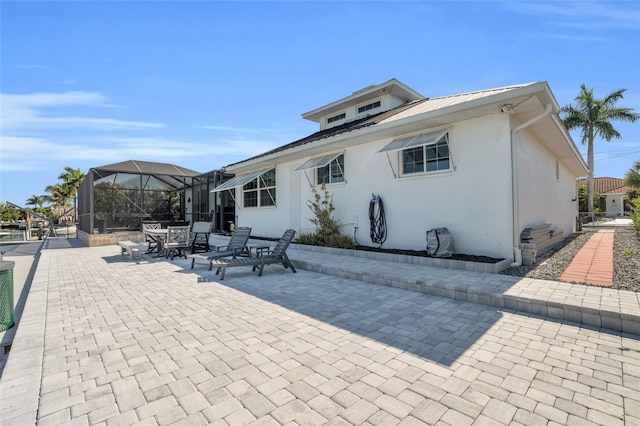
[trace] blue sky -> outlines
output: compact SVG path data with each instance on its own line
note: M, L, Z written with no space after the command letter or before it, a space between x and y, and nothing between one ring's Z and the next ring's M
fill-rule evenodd
M620 105L640 110L640 4L636 2L362 2L278 2L150 1L70 2L1 1L0 6L1 30L0 61L0 200L22 205L32 195L43 195L45 186L54 184L66 165L83 170L131 159L172 163L201 172L216 169L316 132L318 124L302 119L301 114L346 96L363 87L396 78L428 98L534 81L548 81L560 105L573 103L581 83L594 88L597 97L622 87L628 89ZM621 177L640 157L640 124L616 123L624 139L596 143L596 176ZM571 133L586 159L586 147L580 145L579 131Z

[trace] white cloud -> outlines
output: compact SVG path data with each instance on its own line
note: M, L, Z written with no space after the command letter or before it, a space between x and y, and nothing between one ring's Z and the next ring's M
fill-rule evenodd
M0 168L3 172L12 171L27 171L41 169L40 165L44 159L49 158L55 147L55 146L46 140L37 138L21 137L9 137L3 136L0 140Z
M247 139L206 141L207 142L198 141L146 138L112 138L108 141L119 147L119 151L123 150L129 153L131 158L180 158L235 156L252 156L272 149L278 145L277 143Z
M233 127L228 126L212 125L204 125L206 126L202 126L202 128L211 130L215 130L219 131L237 133L255 133L256 131L257 130L247 128Z
M637 31L640 27L640 8L634 2L626 2L618 3L590 1L588 2L509 2L505 4L514 11L531 15L539 15L547 19L553 19L555 24L559 26L584 29L590 31L596 31L606 28L628 29Z
M3 173L35 173L48 170L55 164L70 164L83 169L132 159L183 164L198 170L211 170L272 149L282 143L281 135L244 128L214 125L204 127L213 131L211 138L199 128L198 136L190 135L191 139L179 137L158 137L145 132L165 128L165 124L128 120L121 120L105 117L87 117L82 111L92 108L114 107L105 96L97 92L69 91L57 93L0 94L1 117L0 148L0 168ZM131 130L139 130L138 137L131 137ZM108 134L100 132L105 130L114 131ZM70 114L59 114L71 110Z
M70 91L61 93L4 94L0 94L0 102L2 113L0 117L0 125L3 130L10 129L26 130L35 128L42 129L81 128L103 130L158 128L164 128L165 124L112 119L108 118L84 117L73 116L47 117L42 114L43 109L73 106L112 106L106 103L106 99L102 94L94 92Z
M273 149L277 143L245 139L228 141L224 140L209 142L155 138L113 138L93 139L91 144L75 144L62 141L27 137L3 136L0 141L0 168L4 171L28 171L43 170L50 167L49 162L62 162L66 164L88 163L90 167L132 159L173 163L178 159L182 162L208 164L210 159L211 165L215 162L220 166Z

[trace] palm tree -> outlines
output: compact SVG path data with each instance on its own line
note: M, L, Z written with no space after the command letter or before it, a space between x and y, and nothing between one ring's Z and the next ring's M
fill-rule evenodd
M625 174L625 185L629 186L638 190L640 190L640 159L634 163L632 168Z
M34 210L35 209L43 207L43 204L46 200L46 196L33 195L25 201L27 206L31 205L34 206Z
M612 126L611 121L616 120L634 122L640 118L640 114L634 113L631 108L616 108L616 103L621 100L626 89L619 89L610 93L601 99L595 98L593 94L593 89L587 89L583 82L580 92L576 97L576 105L567 105L560 108L560 113L564 116L563 121L568 130L581 128L581 142L588 145L588 207L591 220L594 221L594 168L593 147L594 139L598 136L608 141L614 138L621 138L621 134Z
M79 169L75 169L69 166L64 167L65 172L61 173L58 178L63 181L63 185L67 186L67 191L66 191L69 195L69 199L73 197L74 199L74 222L77 221L77 195L78 189L85 176L85 174Z
M68 201L70 197L70 190L68 186L64 184L59 183L54 185L48 185L44 190L50 194L45 196L46 200L52 203L54 207L58 209L58 212L55 213L59 215L59 208L63 208L68 205Z

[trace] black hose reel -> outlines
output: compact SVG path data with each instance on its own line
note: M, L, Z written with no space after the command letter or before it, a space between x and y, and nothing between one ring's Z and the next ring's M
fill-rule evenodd
M370 231L370 237L372 242L381 245L386 241L387 233L386 221L383 202L379 196L372 194L372 198L370 202L369 209Z

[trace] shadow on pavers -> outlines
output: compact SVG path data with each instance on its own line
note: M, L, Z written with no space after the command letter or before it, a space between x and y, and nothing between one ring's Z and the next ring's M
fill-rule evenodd
M220 281L214 271L186 269L180 272L197 274L196 286L221 285L244 293L345 331L344 334L353 333L446 366L452 365L485 335L509 310L459 301L452 299L384 286L380 286L318 273L301 270L295 274L279 265L272 265L261 278L247 266L246 272L235 267L233 274ZM279 328L283 333L299 330L291 324L276 318L268 318L264 326ZM330 341L338 346L351 343L351 338L341 341L342 333L338 332ZM298 339L300 344L306 343L303 335ZM320 334L311 338L323 338Z
M197 278L196 285L223 285L326 323L445 365L451 365L494 326L504 315L516 314L524 319L531 318L636 340L640 337L622 332L551 317L488 305L460 301L450 298L352 280L306 271L294 274L280 265L272 265L265 270L265 276L260 277L248 267L242 273L239 268L234 269L234 273L221 281L215 273L215 268L211 271L202 268L190 269L186 268L179 273L195 274Z

